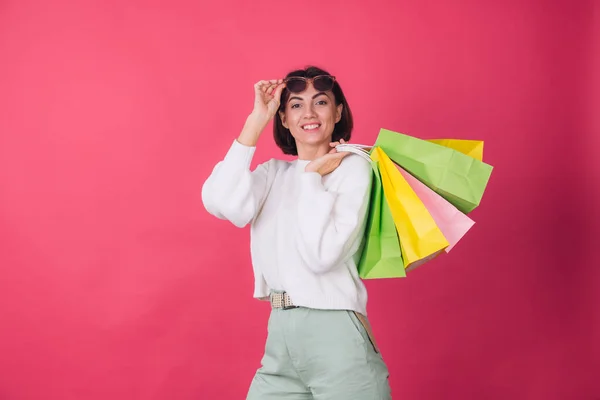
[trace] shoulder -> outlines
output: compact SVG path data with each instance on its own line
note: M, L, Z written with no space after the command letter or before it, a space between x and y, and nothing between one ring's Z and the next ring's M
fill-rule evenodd
M272 170L284 170L288 168L291 164L290 162L283 160L275 158L272 158L259 165L261 165L267 167Z
M256 167L257 170L262 170L266 172L270 176L274 176L286 170L290 167L291 163L287 161L275 158L272 158L258 164Z
M372 178L372 167L370 162L355 154L349 154L344 158L332 175L335 180L339 180L341 185L347 187L349 186L359 188L366 188L370 186Z
M342 177L348 177L357 178L370 179L372 171L371 163L360 156L355 154L350 153L342 159L342 161L337 169L339 170Z

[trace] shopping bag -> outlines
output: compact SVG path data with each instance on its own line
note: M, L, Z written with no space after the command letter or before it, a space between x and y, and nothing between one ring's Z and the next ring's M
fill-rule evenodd
M372 149L380 148L387 154L390 159L455 206L463 213L469 213L479 205L492 172L492 166L451 148L425 140L384 129L381 129Z
M371 189L370 205L368 213L363 246L357 268L360 277L364 279L387 278L395 278L406 277L399 241L391 211L384 197L379 167L379 163L370 159L367 154L366 160L371 164L373 171L373 179Z
M428 139L427 141L447 147L451 148L480 161L483 161L483 148L484 142L480 140L473 140L451 139Z
M399 166L397 164L396 167L422 202L449 243L449 246L444 249L447 254L462 238L468 232L475 222L469 217L460 211L454 206L432 190L411 175Z
M405 179L392 161L380 147L375 147L371 153L372 160L379 162L379 166L384 196L390 207L393 218L399 238L404 266L408 270L419 266L440 254L449 244L433 218L417 195Z

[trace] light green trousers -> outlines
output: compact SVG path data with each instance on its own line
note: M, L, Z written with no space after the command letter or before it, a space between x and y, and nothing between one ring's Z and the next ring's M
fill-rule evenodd
M388 380L388 369L362 323L352 311L320 310L302 308L287 309L273 309L268 324L268 335L262 365L257 371L249 389L247 400L387 400L392 398Z

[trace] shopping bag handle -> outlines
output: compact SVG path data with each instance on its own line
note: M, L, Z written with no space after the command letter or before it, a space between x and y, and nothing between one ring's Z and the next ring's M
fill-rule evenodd
M360 156L366 160L370 162L372 161L369 154L364 150L368 147L366 146L350 144L341 144L336 146L336 150L340 152L349 152Z
M369 145L358 144L352 143L344 143L337 146L348 146L366 150L369 151L375 146Z

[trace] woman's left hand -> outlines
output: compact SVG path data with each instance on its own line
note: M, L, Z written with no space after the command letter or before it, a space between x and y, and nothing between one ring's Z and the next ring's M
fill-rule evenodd
M343 158L351 153L345 152L339 152L334 148L341 143L346 143L343 139L338 142L333 142L329 144L332 148L328 153L312 161L305 167L305 172L318 172L322 177L334 171L340 164Z

